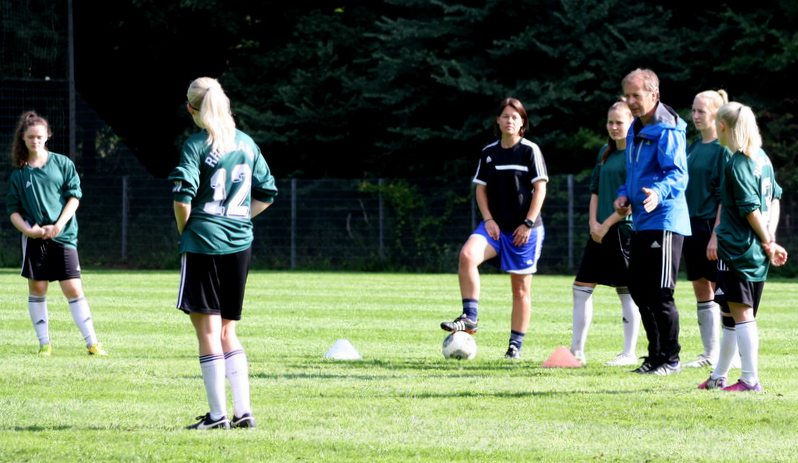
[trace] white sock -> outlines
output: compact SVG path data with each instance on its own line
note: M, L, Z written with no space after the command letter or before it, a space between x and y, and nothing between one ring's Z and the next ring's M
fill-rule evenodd
M41 345L45 345L50 344L49 335L49 320L46 300L46 296L39 296L29 295L29 299L28 303L29 309L29 314L38 338Z
M758 365L759 335L756 320L749 321L736 324L737 343L740 353L742 374L740 379L750 386L754 386L759 382L758 373Z
M722 335L720 345L720 351L718 361L715 368L711 375L711 379L717 379L721 377L727 377L734 357L737 355L737 345L738 341L735 328L731 328L724 325L722 329Z
M250 388L249 381L247 357L244 350L235 350L224 354L225 358L226 375L231 387L234 401L234 415L240 417L247 413L252 413L250 398Z
M225 362L223 354L200 355L200 364L210 411L211 419L216 420L227 415L226 407L225 386Z
M713 359L718 358L719 342L719 329L721 322L720 307L713 301L697 302L697 318L701 337L704 348L704 354Z
M571 353L584 353L587 335L592 320L593 314L592 294L594 289L590 287L584 286L573 285L573 327Z
M638 339L641 321L641 316L638 308L634 302L629 292L628 287L617 287L616 292L620 299L622 307L622 316L624 336L624 345L622 353L634 357L636 356L636 346Z
M87 348L98 342L94 328L90 309L85 297L82 296L78 298L68 300L71 313L74 321L81 332L86 343Z

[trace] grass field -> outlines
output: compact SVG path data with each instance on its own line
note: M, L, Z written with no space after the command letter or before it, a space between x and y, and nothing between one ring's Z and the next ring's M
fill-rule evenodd
M197 356L197 344L187 316L174 309L178 272L85 271L83 281L100 338L111 355L105 359L88 356L57 285L49 293L53 357L36 357L38 345L26 309L27 289L17 270L0 270L0 461L18 462L55 461L159 461L410 462L416 461L667 462L785 462L798 460L798 282L767 282L759 322L761 337L760 375L765 389L763 395L698 391L695 387L710 374L707 368L666 377L631 374L628 367L603 367L621 348L620 310L614 291L603 287L595 292L595 316L588 343L588 366L577 369L546 369L539 366L558 345L570 345L572 276L536 276L533 285L533 320L522 351L523 361L503 360L509 334L510 289L507 275L484 275L477 358L469 362L445 361L439 351L445 335L438 322L456 317L460 310L456 275L252 272L240 332L249 357L257 429L201 432L182 430L207 409ZM683 358L691 361L701 348L689 283L679 281L676 300L681 309ZM348 338L363 356L364 361L334 361L322 357L338 338ZM637 354L646 352L643 329Z

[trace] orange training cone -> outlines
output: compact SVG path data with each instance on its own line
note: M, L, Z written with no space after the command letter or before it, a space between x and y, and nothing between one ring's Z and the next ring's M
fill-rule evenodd
M576 359L569 349L563 346L558 347L552 354L542 365L542 367L549 367L572 368L581 367L583 366L580 361Z

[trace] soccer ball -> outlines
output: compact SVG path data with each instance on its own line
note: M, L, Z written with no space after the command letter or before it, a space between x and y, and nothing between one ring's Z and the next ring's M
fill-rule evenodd
M443 343L442 350L445 359L470 360L476 357L477 350L477 346L473 337L469 334L463 331L458 331L452 333L446 337Z

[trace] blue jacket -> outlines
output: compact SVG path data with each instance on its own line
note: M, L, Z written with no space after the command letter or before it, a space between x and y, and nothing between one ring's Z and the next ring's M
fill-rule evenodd
M618 190L618 196L626 196L631 204L634 228L638 231L647 230L666 230L687 236L691 235L689 215L685 194L688 181L686 154L686 124L673 109L659 101L649 125L644 126L639 119L635 119L627 134L627 181ZM643 187L655 190L659 197L659 203L656 209L649 213L645 212L643 202L648 196L642 191Z

